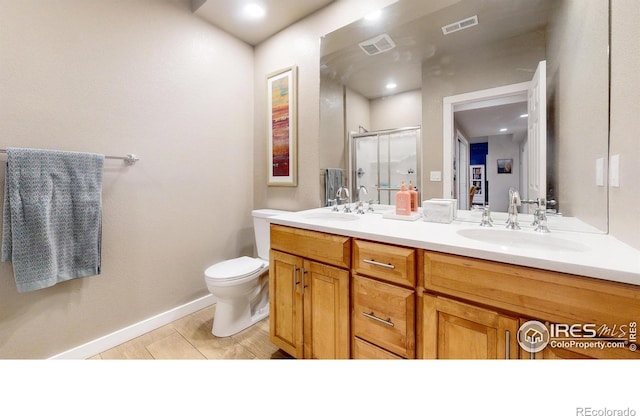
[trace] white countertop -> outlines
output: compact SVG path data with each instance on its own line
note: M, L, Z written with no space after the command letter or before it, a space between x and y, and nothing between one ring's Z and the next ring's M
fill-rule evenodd
M527 224L525 215L520 215L521 230L506 230L502 221L494 217L494 228L479 227L479 222L462 212L458 214L459 219L449 224L426 222L421 218L414 221L409 221L383 218L381 212L349 215L331 212L331 208L317 208L309 210L282 214L269 218L271 223L387 243L507 263L631 284L640 285L640 252L609 235L600 233L562 231L554 229L548 234L534 232ZM458 234L462 230L470 230L471 235L484 236L484 232L497 231L498 240L505 236L515 243L478 241ZM545 245L520 246L519 241L542 241ZM568 224L575 220L567 218L553 221L564 221ZM352 220L355 215L359 219Z

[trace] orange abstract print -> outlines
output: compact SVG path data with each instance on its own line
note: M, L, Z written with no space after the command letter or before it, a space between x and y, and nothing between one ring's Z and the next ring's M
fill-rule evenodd
M289 88L288 77L283 77L273 81L271 90L272 112L271 116L272 134L272 174L274 177L283 176L285 177L290 175L290 130L289 107Z

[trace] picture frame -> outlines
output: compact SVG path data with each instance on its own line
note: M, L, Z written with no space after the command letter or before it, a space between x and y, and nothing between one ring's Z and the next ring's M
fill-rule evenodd
M268 186L297 186L297 66L294 65L268 74L266 78L267 97L268 139L268 159L267 163L268 175Z
M510 174L512 173L513 165L513 159L497 159L497 173L500 174Z

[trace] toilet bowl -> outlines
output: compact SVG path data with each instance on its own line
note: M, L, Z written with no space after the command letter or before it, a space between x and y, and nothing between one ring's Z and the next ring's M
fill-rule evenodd
M268 279L269 261L269 217L287 212L286 211L264 209L252 211L256 246L259 258L244 256L220 262L208 267L204 273L206 285L217 301L213 321L212 334L218 337L227 337L237 333L260 321L269 315Z

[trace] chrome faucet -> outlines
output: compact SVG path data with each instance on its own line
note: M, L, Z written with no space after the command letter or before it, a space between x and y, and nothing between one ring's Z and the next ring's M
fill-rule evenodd
M517 230L521 229L518 223L518 219L517 217L518 213L518 209L517 207L521 205L521 201L519 192L515 188L511 187L509 190L509 199L508 218L506 224L506 228L509 229Z
M550 231L547 225L546 208L547 204L545 198L538 198L535 200L530 200L520 201L524 204L532 204L537 205L533 215L534 219L532 226L534 226L534 231L545 233L549 233Z
M364 193L365 197L368 193L367 188L363 185L361 185L358 190L357 199L358 199L356 213L359 214L363 214L365 213L363 205L363 200L362 196Z
M347 213L351 212L350 203L350 197L348 188L345 186L341 186L338 190L336 196L339 205L341 201L344 203L344 212Z

